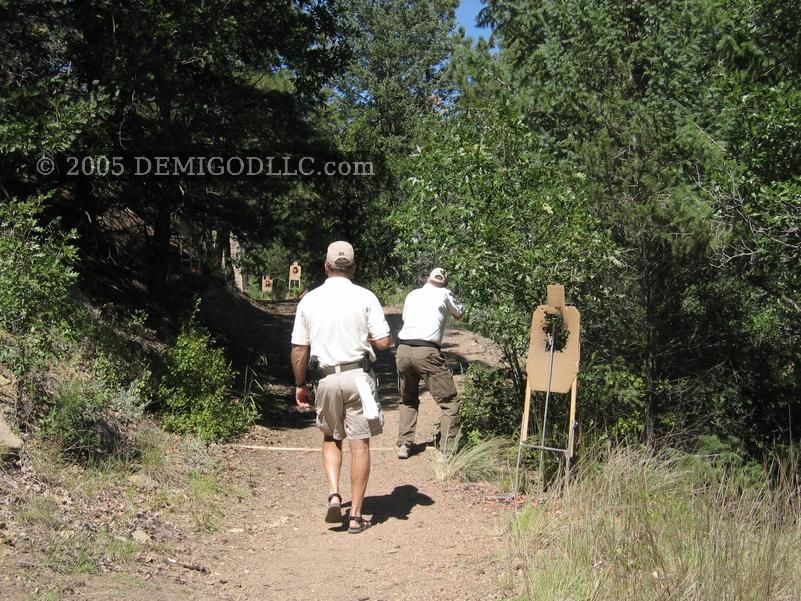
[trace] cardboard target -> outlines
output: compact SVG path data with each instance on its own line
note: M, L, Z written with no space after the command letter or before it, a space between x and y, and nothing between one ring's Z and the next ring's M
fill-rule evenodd
M526 366L526 370L529 388L533 391L546 391L548 386L549 351L547 347L546 318L547 314L561 314L568 336L563 350L553 352L553 367L551 379L551 392L560 393L569 393L578 373L580 353L580 314L575 306L564 306L564 288L560 286L548 286L548 305L541 305L533 312L530 331L530 341Z
M298 262L295 260L289 268L289 288L296 287L300 287L300 282L302 273L302 269Z

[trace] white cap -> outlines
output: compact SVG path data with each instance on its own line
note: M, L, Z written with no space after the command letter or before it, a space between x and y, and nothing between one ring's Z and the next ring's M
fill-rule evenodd
M352 266L354 263L354 251L352 245L345 241L337 241L330 244L327 250L326 261L330 266L338 268L346 268Z
M429 280L436 283L444 285L447 281L447 276L442 268L437 267L432 270L429 276Z

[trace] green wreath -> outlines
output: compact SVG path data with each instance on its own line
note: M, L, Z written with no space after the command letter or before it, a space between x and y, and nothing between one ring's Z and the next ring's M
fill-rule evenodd
M545 348L546 352L551 352L551 347L549 343L549 339L547 335L553 333L553 350L556 352L562 352L565 348L570 335L570 330L566 327L564 319L560 312L554 313L546 313L542 329L546 334Z

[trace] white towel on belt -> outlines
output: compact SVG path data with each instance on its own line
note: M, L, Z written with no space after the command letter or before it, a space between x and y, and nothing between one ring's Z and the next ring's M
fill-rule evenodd
M363 413L368 420L377 419L381 413L372 390L372 378L366 373L358 375L355 379L356 386L362 403Z

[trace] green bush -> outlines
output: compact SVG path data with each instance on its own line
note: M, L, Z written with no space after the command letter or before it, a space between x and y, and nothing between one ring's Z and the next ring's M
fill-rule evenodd
M272 242L265 246L256 246L249 248L246 253L239 258L240 266L254 278L254 283L248 293L252 298L261 298L260 287L261 283L258 279L260 275L269 275L273 280L273 299L278 300L284 299L288 294L288 284L287 275L289 266L296 257L286 248L278 242ZM306 285L305 276L302 281L300 291Z
M406 297L412 288L398 283L395 279L382 277L373 279L365 286L377 296L382 305L399 305L403 303Z
M78 275L73 268L77 256L73 234L67 234L41 224L41 216L46 198L41 196L22 200L14 199L0 203L0 361L12 371L17 381L16 418L29 423L39 408L34 402L42 396L43 371L59 348L59 343L71 334L70 318L73 307L72 287Z
M165 430L185 433L194 433L206 441L220 441L228 439L242 432L254 422L257 414L253 401L249 398L239 400L230 398L229 393L235 374L222 349L214 347L210 335L197 326L194 315L188 326L180 335L166 356L166 370L159 384L159 397L163 400L166 409L163 419Z
M741 440L731 436L722 438L708 434L698 436L696 446L693 453L688 455L684 466L697 472L699 479L704 478L711 482L717 482L727 478L732 482L744 487L760 486L764 479L765 471L762 465L749 458Z
M475 443L495 437L510 437L518 431L522 417L522 403L511 375L507 370L474 363L468 370L460 411L463 437L468 443Z
M52 408L42 421L42 434L45 439L54 443L62 453L85 462L94 462L114 458L131 459L136 453L135 439L137 427L143 412L142 403L137 395L137 381L128 388L111 391L96 380L88 380L76 377L61 384L54 395Z

